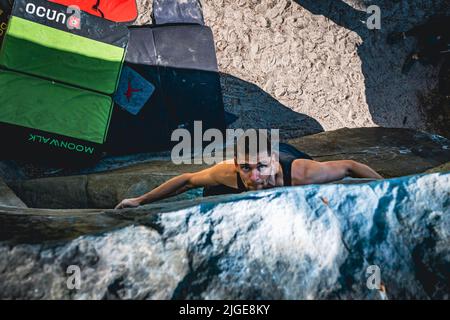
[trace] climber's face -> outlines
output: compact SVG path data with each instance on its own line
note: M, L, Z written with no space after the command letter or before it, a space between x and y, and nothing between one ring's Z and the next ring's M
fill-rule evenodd
M261 152L255 157L251 157L247 155L241 159L235 158L236 169L240 176L242 181L246 187L250 190L259 190L264 188L268 186L268 183L271 178L277 171L273 169L276 167L274 158L272 155L268 155L267 152Z

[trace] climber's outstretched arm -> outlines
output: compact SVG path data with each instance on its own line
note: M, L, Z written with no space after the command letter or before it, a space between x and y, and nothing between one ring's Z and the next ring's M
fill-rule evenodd
M319 162L311 160L301 159L293 161L293 182L295 185L314 184L326 183L342 179L346 177L382 179L382 176L368 166L352 160L344 160L323 162Z
M120 209L128 207L137 207L137 206L153 202L179 194L195 188L218 185L216 178L219 164L215 166L195 173L185 173L175 177L162 184L149 192L139 197L135 198L125 199L118 204L115 208Z

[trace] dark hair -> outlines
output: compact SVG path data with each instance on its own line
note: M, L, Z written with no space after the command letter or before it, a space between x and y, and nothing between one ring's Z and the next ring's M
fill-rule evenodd
M267 152L268 155L270 155L272 151L271 140L267 134L262 131L255 131L257 134L253 135L253 139L247 134L243 134L236 139L234 146L234 154L236 158L241 150L241 155L249 155L254 149L257 155L261 152Z

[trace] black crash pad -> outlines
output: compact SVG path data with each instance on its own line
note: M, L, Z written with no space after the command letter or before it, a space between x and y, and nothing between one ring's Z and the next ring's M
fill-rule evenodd
M190 24L188 23L204 25L204 21L201 2L198 0L153 0L153 11L152 16L153 20L153 24Z
M115 98L115 104L108 136L108 152L114 154L124 154L168 150L175 143L171 143L171 133L178 128L185 128L192 132L194 121L202 121L203 131L210 128L225 129L225 119L219 75L212 32L208 27L197 25L172 25L168 26L150 26L130 28L130 38L124 67Z

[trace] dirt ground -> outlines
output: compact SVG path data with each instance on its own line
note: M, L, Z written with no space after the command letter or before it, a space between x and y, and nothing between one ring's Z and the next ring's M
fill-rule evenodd
M376 0L370 1L348 0L202 0L206 24L213 29L226 110L240 117L230 126L234 128L280 128L283 137L293 137L346 127L366 127L370 126L403 127L433 131L426 113L430 99L423 98L436 87L438 68L416 64L407 76L400 73L403 61L414 45L413 39L391 46L386 43L386 35L393 30L405 30L425 20L431 15L446 9L449 1L409 0ZM371 15L366 12L367 6L372 4L381 7L381 30L369 30L364 22ZM140 14L137 24L151 24L151 0L138 0Z

